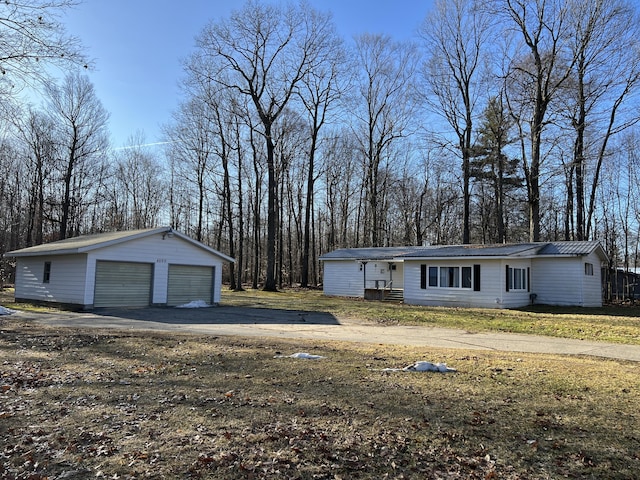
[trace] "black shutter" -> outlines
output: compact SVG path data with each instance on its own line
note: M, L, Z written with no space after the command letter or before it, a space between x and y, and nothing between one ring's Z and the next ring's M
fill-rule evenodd
M474 264L473 269L473 290L476 291L480 291L481 289L481 280L480 276L481 266L480 264Z
M419 267L421 267L420 278L420 288L422 289L426 289L427 287L427 265L423 264Z
M527 267L527 291L529 292L531 291L530 284L530 267Z
M505 277L506 291L509 292L509 267L510 266L506 265L506 273Z

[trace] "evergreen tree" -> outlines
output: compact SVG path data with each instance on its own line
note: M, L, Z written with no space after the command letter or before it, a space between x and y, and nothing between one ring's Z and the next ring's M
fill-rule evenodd
M505 201L508 193L522 187L523 181L517 174L519 159L511 159L503 152L506 147L515 140L509 137L513 122L507 115L501 98L493 96L484 112L482 122L479 129L479 135L477 144L472 150L470 169L472 178L483 185L482 191L488 190L493 193L493 210L488 222L482 224L490 224L495 227L489 230L494 233L489 238L494 243L507 243L507 225L505 211Z

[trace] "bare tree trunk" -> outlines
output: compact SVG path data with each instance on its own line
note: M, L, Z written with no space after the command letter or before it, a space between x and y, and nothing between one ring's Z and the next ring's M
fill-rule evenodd
M278 214L277 207L277 182L274 159L274 147L271 135L271 124L265 124L265 132L267 151L268 191L267 200L268 200L267 221L267 242L266 246L267 254L267 264L265 281L263 290L268 291L277 291L276 276L276 245L277 223Z
M236 130L237 154L238 158L237 169L238 209L238 223L239 221L238 230L238 257L236 261L235 266L237 273L237 282L235 287L235 291L243 291L243 286L244 277L243 273L244 265L244 228L244 213L243 209L244 201L243 191L242 170L243 159L241 147L241 141L239 125L236 122Z
M312 133L307 176L307 186L305 204L305 213L304 228L303 249L301 271L301 288L307 288L309 281L309 267L310 245L310 230L311 212L314 194L315 171L315 155L317 140L317 132L315 131Z

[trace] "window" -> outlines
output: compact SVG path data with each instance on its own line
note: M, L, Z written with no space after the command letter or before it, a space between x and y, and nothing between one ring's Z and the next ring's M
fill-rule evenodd
M507 265L506 291L515 290L528 290L528 268L512 268Z
M472 286L472 271L471 267L462 267L462 288L471 288Z
M440 287L456 288L460 287L460 267L440 267Z
M44 265L43 279L43 283L48 283L50 282L51 270L51 262L45 262Z
M585 263L585 275L589 276L593 276L594 275L594 271L593 264L591 263Z
M438 285L438 267L429 267L429 286L432 287L437 287Z
M480 265L474 265L474 267L442 266L441 267L421 265L421 288L432 287L474 289L474 291L480 291Z

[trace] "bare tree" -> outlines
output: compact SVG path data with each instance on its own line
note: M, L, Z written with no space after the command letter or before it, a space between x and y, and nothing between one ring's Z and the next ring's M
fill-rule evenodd
M54 84L47 86L47 111L56 127L56 141L62 150L61 171L63 193L60 202L59 239L66 239L70 231L71 220L79 222L85 191L91 188L90 176L92 164L101 160L104 156L108 147L107 126L109 115L96 95L93 85L86 76L76 73L67 74L61 86Z
M542 159L543 133L548 121L548 110L551 102L572 73L575 59L567 54L567 37L570 33L567 9L564 0L494 0L488 3L503 20L508 36L513 32L521 41L508 53L509 57L507 98L523 140L528 136L529 148L529 156L525 155L526 151L524 143L522 145L524 176L526 181L529 212L529 241L540 241L540 207L541 201L540 180Z
M325 249L330 250L337 248L344 248L350 245L356 245L354 232L360 228L354 218L355 204L362 186L358 172L359 161L357 150L358 145L356 139L347 130L341 130L328 138L323 147L324 166L323 170L324 194L324 209L326 213L326 242Z
M75 66L87 66L87 60L81 52L80 42L75 38L67 34L60 18L64 12L78 3L74 0L23 0L0 2L0 75L0 92L6 94L25 84L32 84L48 77L47 68L52 65L64 67Z
M29 187L23 183L25 178L25 165L17 148L8 138L2 138L0 142L0 167L3 173L0 177L0 254L22 246L21 238L23 233L24 211L22 200L23 192ZM6 270L0 273L0 281L4 280L5 273L10 270L6 261L0 260L0 269Z
M491 31L488 17L484 11L479 9L476 1L462 0L438 0L431 14L426 18L420 31L426 51L427 59L424 75L429 91L427 98L436 111L443 116L454 131L462 161L463 197L463 228L462 240L465 245L470 242L470 181L471 175L470 164L474 118L481 78L481 60L486 51L486 44Z
M636 106L625 109L625 103L637 90L640 78L640 21L637 10L624 0L596 0L588 2L568 0L572 35L569 44L571 54L575 59L574 72L565 86L563 111L569 112L569 121L575 132L572 170L575 176L575 201L576 211L575 236L579 241L590 237L595 205L595 199L602 163L605 158L608 143L612 136L640 120ZM593 174L588 176L587 170L589 158L595 158ZM591 177L590 198L586 200L589 177Z
M311 231L311 216L314 203L315 183L317 178L316 163L320 131L327 121L332 109L340 98L342 92L341 77L345 76L345 57L341 43L333 29L327 29L333 40L327 43L327 48L332 52L327 63L309 71L301 83L301 87L298 91L300 98L309 117L310 129L310 143L308 155L307 186L305 204L304 237L303 241L301 265L301 287L307 287L309 282L309 266Z
M51 181L51 175L55 168L58 155L54 139L55 126L50 118L42 112L30 108L26 115L17 118L17 128L20 140L26 146L26 163L28 167L25 171L30 183L28 192L29 197L27 213L28 223L25 240L27 246L42 244L44 239L45 224L47 220L48 214L45 208L46 196L46 187Z
M356 45L359 73L357 81L357 95L358 107L354 109L356 121L355 132L359 142L366 176L364 189L368 211L367 219L368 245L379 246L382 222L381 209L381 170L392 157L394 142L410 133L411 120L416 106L413 79L417 64L416 49L411 45L393 41L388 36L364 34L356 38Z
M198 37L197 44L198 49L192 62L191 75L210 75L211 68L199 69L199 65L206 65L212 62L215 66L212 81L217 82L239 94L248 96L260 120L267 153L268 192L267 233L267 265L264 289L270 291L277 290L275 266L276 259L277 209L277 188L274 153L273 125L292 98L302 79L319 65L325 62L331 53L325 46L328 30L331 25L330 16L319 13L306 4L281 8L251 0L242 9L232 13L229 19L209 24Z
M163 167L150 150L144 146L146 142L143 132L138 132L128 138L128 146L117 151L115 155L115 178L116 184L114 190L119 191L122 196L120 208L126 215L125 228L141 229L155 227L159 221L159 216L165 199L164 194L165 189Z
M193 97L180 105L178 110L174 114L174 123L165 128L165 134L170 143L168 154L173 160L175 166L174 170L179 177L195 188L196 196L196 217L194 231L195 236L198 241L203 241L207 208L208 193L211 188L213 166L215 157L216 129L215 121L211 114L208 103L201 97Z

